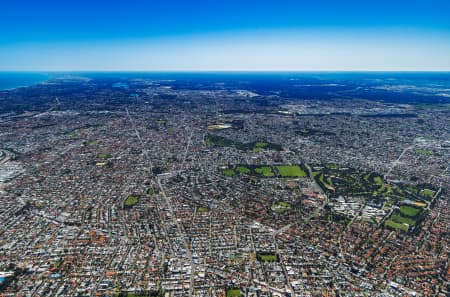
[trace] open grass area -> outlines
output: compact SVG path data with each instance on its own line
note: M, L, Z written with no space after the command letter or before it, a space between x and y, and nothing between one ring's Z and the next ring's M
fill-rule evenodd
M405 189L411 193L417 194L418 192L419 194L419 189L416 187L412 185L408 185L404 186Z
M236 172L237 171L240 173L244 174L248 174L252 171L248 168L243 166L237 166L236 168Z
M389 219L397 223L405 223L411 226L414 226L416 222L416 221L410 218L399 215L392 215Z
M223 171L224 175L230 177L234 176L235 175L235 171L232 169L227 169Z
M209 208L207 207L198 207L197 210L198 213L204 213L209 212Z
M273 177L275 175L270 167L266 166L261 166L263 167L258 167L254 169L256 173L257 173L264 176L265 177Z
M105 160L110 158L113 157L109 154L105 153L101 153L97 156L100 158Z
M396 230L400 230L406 232L408 231L409 227L401 223L398 223L391 220L386 220L388 221L385 221L384 225L391 228Z
M129 196L125 199L124 204L124 206L127 207L131 207L137 204L138 200L138 197L134 196Z
M276 167L279 173L282 177L306 177L307 175L307 173L301 168L297 165L281 165Z
M273 262L277 261L277 259L276 255L262 255L261 258L262 261L267 262Z
M240 289L227 289L226 292L226 297L238 297L242 296Z
M378 185L383 186L384 184L384 183L383 179L379 176L375 176L374 178L374 182Z
M268 143L264 142L256 142L255 144L255 148L264 148L268 146Z
M421 190L420 194L424 196L432 198L434 195L435 193L436 192L430 189L424 189L422 190Z
M278 213L282 213L288 210L292 209L292 205L284 201L278 201L271 206L271 210Z
M287 165L271 166L267 165L263 166L253 165L238 165L235 167L222 168L222 174L229 177L233 177L237 174L244 174L256 177L264 177L268 178L277 177L281 177L285 178L290 177L304 177L308 176L304 169L299 165Z
M101 142L98 140L90 140L85 143L90 146L91 146L99 144Z
M418 215L421 211L420 209L414 207L408 206L400 206L400 213L403 215L410 217L414 217Z
M278 261L278 257L275 253L261 252L259 253L257 253L256 257L258 258L256 259L262 262L276 262Z
M434 153L430 150L417 149L416 151L415 149L416 154L427 155L431 155Z

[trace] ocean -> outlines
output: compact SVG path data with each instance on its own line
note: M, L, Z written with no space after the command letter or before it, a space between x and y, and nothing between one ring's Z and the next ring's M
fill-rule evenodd
M45 73L31 72L0 72L0 90L6 90L15 88L20 87L31 86L50 79L50 74Z

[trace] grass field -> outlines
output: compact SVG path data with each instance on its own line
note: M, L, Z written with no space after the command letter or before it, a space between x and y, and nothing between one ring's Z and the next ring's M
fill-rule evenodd
M129 196L125 199L124 204L125 207L130 207L136 205L138 201L138 197L134 196Z
M236 168L236 172L237 171L240 173L244 174L248 174L252 171L248 168L243 166L237 166Z
M375 179L374 180L377 185L383 186L384 184L384 182L382 178L378 176L377 176L373 178Z
M100 141L98 140L89 140L91 141L87 141L86 144L90 146L96 145L100 143Z
M423 189L420 193L421 195L432 198L434 196L435 192L435 191L428 189Z
M277 261L277 259L276 255L262 255L261 258L262 261L267 262L273 262Z
M400 213L409 217L413 217L417 216L420 212L421 211L420 209L408 206L401 206L400 209Z
M232 169L227 169L223 171L224 175L230 177L234 176L235 175L235 171Z
M256 142L255 144L255 148L264 148L268 146L268 143L264 142Z
M110 154L104 153L100 153L98 156L99 158L107 160L105 159L108 159L112 157Z
M274 262L278 261L278 258L276 254L272 253L268 253L264 252L266 253L257 253L257 258L259 261L266 262Z
M262 166L254 169L256 173L257 173L264 176L265 177L273 177L275 175L270 167L266 166Z
M228 289L226 292L226 297L237 297L242 296L240 289Z
M306 177L307 175L307 173L298 166L296 165L287 165L283 166L276 166L277 169L279 173L282 177Z
M209 208L207 207L198 207L197 210L197 212L202 213L204 213L209 211Z
M402 215L392 215L389 219L397 223L405 223L411 226L414 226L416 222L416 221L410 218L401 216Z
M429 150L418 149L414 151L418 154L425 155L432 155L433 153L433 152Z
M407 232L409 228L409 227L401 223L398 223L391 220L387 220L384 224L384 225L393 229L400 230Z
M240 144L240 143L234 141L220 136L212 135L207 135L206 139L205 137L206 146L209 147L233 147Z

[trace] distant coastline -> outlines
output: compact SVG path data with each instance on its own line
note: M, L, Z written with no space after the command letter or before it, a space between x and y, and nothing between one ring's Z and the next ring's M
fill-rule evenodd
M27 87L38 84L47 80L50 78L50 75L46 73L30 72L0 72L0 91L12 90L23 87Z
M47 81L56 78L63 78L66 76L72 76L83 77L92 79L101 78L107 78L120 80L133 78L165 80L179 80L195 78L196 79L239 79L244 80L252 78L265 79L284 79L295 80L308 78L315 81L328 80L333 80L338 81L342 80L363 81L371 80L372 82L389 76L390 82L404 80L406 85L408 80L415 80L419 79L423 82L430 80L434 80L446 86L450 83L450 71L346 71L270 71L185 71L179 71L90 71L38 72L0 71L0 91L12 90L23 87L30 87Z

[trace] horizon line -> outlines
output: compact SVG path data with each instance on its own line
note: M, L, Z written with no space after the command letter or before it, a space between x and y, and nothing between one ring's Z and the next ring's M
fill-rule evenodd
M258 69L254 70L250 69L235 69L237 70L222 69L200 70L202 69L192 70L180 69L170 70L166 69L150 70L138 70L116 69L100 69L96 70L92 69L80 70L44 70L46 69L38 70L4 70L0 69L0 73L43 73L41 72L54 73L68 72L71 73L117 73L121 72L136 73L306 73L310 72L313 73L342 72L346 73L357 72L370 72L374 73L381 72L404 72L408 73L419 72L429 72L440 73L450 72L450 68L448 69L419 69L415 70L407 69L400 69L396 70L390 69L354 69L350 70L344 69L327 69L313 70L315 69L303 70L299 69L293 70L284 70L280 69L270 70Z

